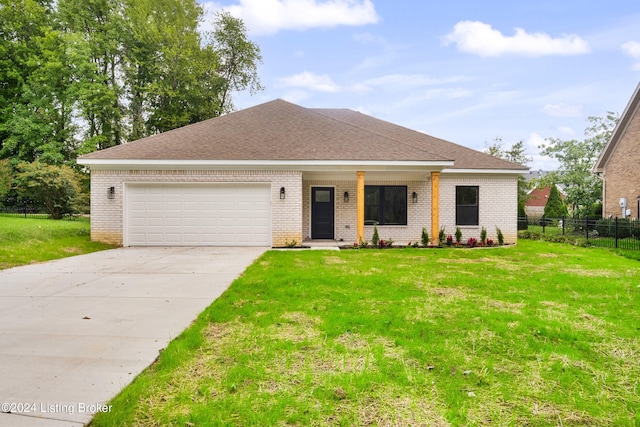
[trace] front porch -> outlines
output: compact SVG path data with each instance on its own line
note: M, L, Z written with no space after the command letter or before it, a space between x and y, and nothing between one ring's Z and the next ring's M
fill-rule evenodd
M370 172L330 173L303 173L302 188L303 215L302 245L307 246L311 245L325 246L329 245L338 246L350 245L362 241L371 241L376 223L381 240L393 239L394 244L403 245L420 240L423 228L427 229L432 240L437 238L439 227L439 172L422 171L390 172L374 171ZM381 196L372 194L376 189L380 189ZM367 188L367 199L365 204L365 188ZM377 207L371 199L376 198ZM380 213L376 217L376 208Z

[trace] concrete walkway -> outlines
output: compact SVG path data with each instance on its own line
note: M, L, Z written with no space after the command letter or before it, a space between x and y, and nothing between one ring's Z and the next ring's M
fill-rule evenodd
M157 358L159 351L178 335L238 277L266 248L122 248L0 271L0 426L80 426L90 421L95 412L109 409L105 404Z

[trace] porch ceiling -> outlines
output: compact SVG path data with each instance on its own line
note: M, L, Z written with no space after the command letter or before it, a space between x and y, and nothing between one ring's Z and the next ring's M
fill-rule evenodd
M416 170L400 171L396 170L388 171L384 171L378 170L370 171L365 168L365 181L386 180L390 180L395 181L399 180L406 181L422 181L430 179L431 170ZM324 180L347 181L356 181L357 177L355 171L303 171L303 180Z

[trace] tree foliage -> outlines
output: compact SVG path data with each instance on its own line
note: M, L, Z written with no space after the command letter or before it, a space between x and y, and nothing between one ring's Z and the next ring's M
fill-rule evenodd
M543 185L551 185L555 183L563 184L566 196L565 201L571 208L573 213L579 215L587 215L594 204L602 199L602 181L592 173L593 167L604 147L609 140L619 119L619 114L608 112L606 117L588 117L589 124L585 131L585 139L581 141L575 140L562 140L558 138L548 138L545 145L540 146L541 154L557 159L560 163L559 170L548 174L539 181Z
M203 7L195 0L0 0L0 145L0 158L10 158L14 166L21 161L73 165L77 155L108 147L217 116L233 110L232 93L243 90L261 90L256 68L261 60L259 47L248 39L243 22L225 13L216 15L212 33L203 33L199 26L204 18Z
M37 161L30 163L24 162L17 164L18 173L15 179L15 187L19 197L30 200L41 205L52 219L62 219L65 215L76 213L78 198L80 191L79 177L71 167L64 165L50 165Z
M524 146L524 141L520 140L509 147L505 147L502 142L502 138L496 137L491 145L487 144L485 148L485 153L489 154L502 159L525 166L531 161L531 157L528 155ZM518 216L526 216L520 212L524 212L526 203L529 197L529 193L530 185L523 175L518 177Z

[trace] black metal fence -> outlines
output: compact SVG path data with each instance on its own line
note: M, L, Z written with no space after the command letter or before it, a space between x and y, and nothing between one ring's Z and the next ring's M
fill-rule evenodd
M527 216L518 218L518 229L537 232L547 235L557 235L572 236L585 239L589 245L632 250L640 250L640 220L624 218L608 218L608 219L588 217L579 218L573 217L552 218Z
M8 205L0 204L0 216L14 216L37 218L47 218L48 214L42 209L42 207L33 203L25 202L21 203L12 203Z

